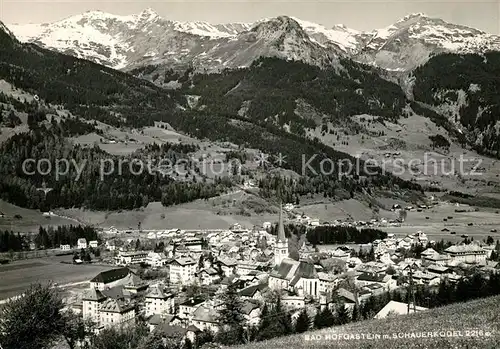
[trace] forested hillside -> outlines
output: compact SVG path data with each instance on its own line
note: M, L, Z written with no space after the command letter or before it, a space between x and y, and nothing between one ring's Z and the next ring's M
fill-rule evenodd
M438 55L425 64L414 71L415 80L413 90L414 99L435 107L438 112L463 129L469 140L479 152L500 157L500 93L498 89L500 85L500 52L490 52L482 55L472 54L465 55L449 54Z
M387 119L396 120L402 116L406 101L405 97L399 86L380 78L375 71L352 61L342 60L342 66L346 69L338 73L333 69L323 69L296 61L286 61L275 58L260 58L248 68L213 74L196 74L190 78L178 79L184 83L186 93L201 96L197 104L213 112L228 115L239 115L260 124L288 125L293 133L304 135L304 128L320 125L323 121L346 122L347 117L364 113L382 116ZM305 117L298 112L299 100L307 104L321 116L317 118Z
M143 159L144 163L131 163L132 157L111 156L97 147L88 148L71 144L52 130L41 127L26 133L22 133L12 137L0 147L0 198L19 206L46 210L57 207L83 207L100 210L132 209L145 206L151 201L161 201L166 205L188 202L197 199L204 199L221 194L232 185L231 181L219 179L208 182L175 181L171 176L161 174L154 165L146 162L150 153L157 152L163 159L188 157L178 146L165 145L160 150L153 147L133 155L136 161ZM41 190L43 184L53 189L46 194Z
M215 141L229 141L245 147L255 148L276 157L280 154L286 159L282 166L307 177L305 186L332 198L337 188L352 193L378 187L421 190L419 186L380 172L366 177L363 162L359 164L360 173L351 173L341 178L339 160L348 159L355 165L355 159L318 141L303 137L304 127L312 126L323 120L309 120L294 112L300 100L325 115L329 121L348 121L347 116L363 112L372 112L389 119L398 119L406 102L404 96L397 86L379 78L370 68L345 61L345 70L339 74L297 62L290 62L269 58L259 60L249 69L210 75L194 75L189 71L183 76L176 76L183 88L172 90L165 90L141 79L86 61L46 50L33 45L22 45L4 31L0 35L0 78L29 93L38 95L45 105L62 106L82 119L63 120L59 122L48 121L36 102L29 102L4 95L3 99L11 110L1 111L4 117L22 111L27 113L30 132L13 137L0 148L2 198L17 205L30 208L55 207L86 207L96 209L116 209L140 207L152 201L162 201L165 206L216 195L232 184L222 181L213 183L173 182L171 178L145 172L138 176L126 171L117 178L110 176L101 181L98 172L99 162L109 156L96 147L86 148L65 142L64 137L100 131L94 127L95 119L114 126L137 127L152 125L154 121L165 121L179 131L197 138ZM52 163L59 157L69 157L88 162L78 182L76 169L70 169L67 177L56 179L53 173L47 176L26 176L20 169L25 159L48 157ZM187 94L201 96L198 104L205 108L189 108ZM42 191L37 190L44 181L52 190L45 199ZM247 113L239 112L245 101L251 100ZM287 122L297 132L289 132L281 126ZM300 189L286 195L300 195Z

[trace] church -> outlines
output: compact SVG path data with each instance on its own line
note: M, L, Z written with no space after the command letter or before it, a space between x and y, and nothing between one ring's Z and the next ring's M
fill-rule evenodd
M274 250L274 267L269 276L269 288L276 290L286 290L295 293L300 296L309 296L316 298L320 298L320 281L313 264L303 260L297 261L289 258L288 240L285 235L281 204L280 207L277 239Z

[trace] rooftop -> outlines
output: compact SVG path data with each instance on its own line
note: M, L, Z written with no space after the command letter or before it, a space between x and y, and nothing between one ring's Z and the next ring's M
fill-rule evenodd
M119 280L124 278L132 272L129 269L125 267L126 268L119 268L106 271L100 273L92 279L91 278L90 282L99 283L106 283L104 284L110 283L114 281Z

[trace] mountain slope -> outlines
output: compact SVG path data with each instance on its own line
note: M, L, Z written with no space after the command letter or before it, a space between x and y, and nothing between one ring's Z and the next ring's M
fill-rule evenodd
M407 16L389 27L375 31L368 36L364 46L354 55L354 59L386 69L395 70L410 70L424 63L432 56L443 52L464 53L479 53L494 50L500 50L500 36L492 35L476 29L449 23L437 18L431 18L420 13Z
M287 132L278 124L266 122L257 117L241 116L228 106L233 99L225 99L226 106L219 110L212 107L205 109L191 109L187 92L192 92L188 84L179 90L168 91L142 79L90 62L44 49L32 44L21 44L0 30L0 78L33 95L38 95L42 104L53 110L58 110L61 106L82 119L97 120L119 127L131 127L138 128L162 121L169 123L174 129L197 138L218 141L227 141L273 155L282 154L287 160L283 167L301 174L306 182L315 177L318 192L334 191L332 188L341 188L352 195L356 192L371 188L392 188L396 191L410 189L420 190L419 186L384 173L379 169L374 172L371 167L371 177L362 180L356 175L338 180L339 162L348 159L352 164L356 160L352 157L300 134ZM42 130L37 133L19 136L6 143L3 163L16 165L0 167L4 172L0 179L3 183L2 192L6 200L13 201L22 206L38 207L44 199L37 194L35 200L30 200L43 178L26 176L19 167L27 153L37 154L35 144L43 139L45 152L42 156L57 152L50 150L58 146L58 134L51 138ZM113 182L117 187L113 194L126 207L137 207L151 199L163 198L161 189L150 183L162 183L166 191L173 190L180 195L180 203L191 197L204 197L204 183L178 184L167 183L148 177L129 177ZM279 60L275 58L278 63L263 72L273 74L272 79L287 79L289 73L296 70L297 65L301 64L306 72L318 68L302 63ZM29 102L33 111L31 129L36 130L38 117L43 113L36 102ZM332 171L329 175L317 176L321 169L321 160L329 159L332 164ZM74 198L83 198L84 187L68 177L72 184ZM99 165L93 162L91 182L86 188L92 188L98 184L95 170ZM106 202L99 201L99 196L94 194L91 206L100 208L105 207ZM200 74L196 82L202 90L204 77L210 80L219 75L207 75ZM100 151L97 156L91 152L99 151L94 146L87 154L96 161L104 156ZM303 157L311 160L310 167L313 171L306 172L303 165ZM136 180L148 188L137 186L133 191L126 188ZM18 147L16 142L25 144L29 151L12 151ZM80 155L81 149L58 149L65 155L70 151ZM80 205L82 200L68 199L64 205ZM178 80L193 81L189 72ZM334 76L338 74L333 68L325 71ZM352 74L356 73L363 77L364 72L353 69ZM68 192L67 188L59 186L57 190ZM55 204L62 205L63 201L53 200ZM28 102L19 100L24 107ZM227 79L229 85L235 78ZM302 71L296 76L301 80ZM342 104L347 104L348 100L341 100ZM359 174L364 175L364 166ZM142 198L139 192L147 196ZM382 80L374 75L374 79Z
M11 30L24 42L30 42L115 68L128 70L158 64L184 68L191 65L202 70L209 69L236 68L249 65L253 59L263 56L276 56L286 59L299 59L311 64L321 65L336 56L352 58L361 62L391 70L410 70L425 62L435 54L443 52L466 53L478 53L500 49L500 38L475 29L419 14L409 15L389 27L366 32L361 32L339 25L329 28L293 17L282 16L249 23L212 24L204 22L181 22L163 19L150 8L138 14L127 16L118 16L98 11L91 11L49 24L10 25ZM284 35L283 43L277 43L275 39Z
M233 23L214 25L204 22L181 22L166 20L157 15L154 11L147 9L139 14L128 16L118 16L96 11L92 11L50 24L10 25L12 29L22 41L32 42L45 47L86 59L118 69L131 69L146 65L180 66L184 68L189 65L202 69L234 68L248 65L256 58L263 56L278 56L283 58L300 59L313 64L321 64L335 55L335 50L329 50L310 39L292 18L280 17L256 24Z
M465 134L479 152L500 157L500 107L498 86L500 86L500 52L492 52L481 55L469 54L465 55L449 54L444 54L434 57L424 65L415 70L411 85L413 98L430 106L438 113L447 118L461 133ZM448 69L441 69L444 65Z
M334 348L356 349L361 348L381 349L412 348L442 349L461 348L496 348L500 339L500 318L495 310L500 298L496 296L442 307L407 315L390 317L379 320L363 321L341 326L337 326L317 331L308 332L265 341L252 343L234 348L256 349L273 348L279 349L312 347L321 349Z

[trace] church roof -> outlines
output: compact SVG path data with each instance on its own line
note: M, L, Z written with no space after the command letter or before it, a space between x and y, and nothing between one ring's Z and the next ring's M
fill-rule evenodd
M270 275L270 276L290 281L295 278L299 278L297 280L301 278L317 278L317 273L313 264L309 263L305 261L296 261L289 258L285 258L281 263L274 268Z

